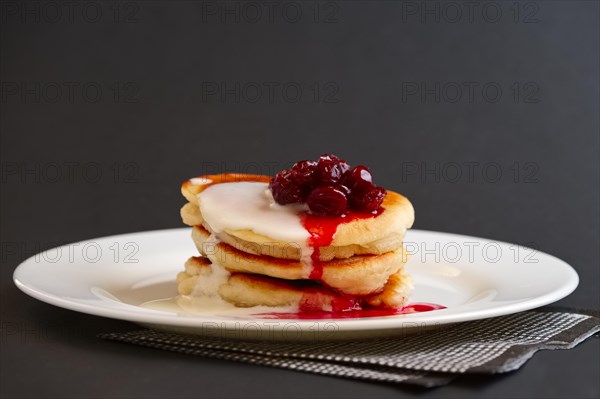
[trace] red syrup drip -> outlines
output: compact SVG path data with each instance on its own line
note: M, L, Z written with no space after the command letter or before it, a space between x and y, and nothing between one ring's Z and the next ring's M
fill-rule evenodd
M424 312L446 308L445 306L429 303L415 303L407 305L401 308L391 309L371 308L362 304L360 298L347 295L334 294L333 298L329 295L312 290L307 290L303 294L299 304L299 311L290 313L281 312L261 313L254 315L262 318L273 319L339 319L377 317ZM331 217L316 216L308 213L302 215L302 224L310 234L309 243L313 250L311 257L312 263L312 268L309 278L313 280L321 280L323 272L323 264L320 260L320 248L330 246L339 225L356 220L377 217L384 211L383 206L373 213L359 212L350 212L343 216ZM322 310L323 302L331 304L331 311Z
M401 308L393 309L387 309L369 308L361 309L358 301L354 300L356 308L348 310L335 310L335 304L332 312L320 311L303 311L301 307L299 312L291 313L280 313L276 312L255 314L254 316L267 319L310 319L314 320L327 319L344 319L357 318L380 317L407 314L426 312L443 309L447 308L441 305L430 303L417 303L409 304Z
M310 280L321 280L323 272L323 262L320 261L321 248L331 245L334 236L339 225L360 219L365 219L377 217L385 210L381 206L376 212L356 212L350 211L342 216L318 216L308 213L303 214L301 218L303 226L310 234L308 245L313 249L311 257L312 263L312 269L309 276Z

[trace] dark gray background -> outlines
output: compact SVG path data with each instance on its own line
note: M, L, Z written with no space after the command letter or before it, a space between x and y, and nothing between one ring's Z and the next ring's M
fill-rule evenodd
M1 397L189 397L193 396L384 397L411 396L421 391L194 358L107 342L95 338L96 333L136 328L130 324L78 314L37 302L15 289L11 274L20 261L43 248L105 235L180 226L180 181L210 171L268 172L297 160L333 151L353 164L370 164L378 183L405 194L416 205L416 228L463 233L533 246L573 264L582 279L579 288L559 304L587 308L599 307L599 80L599 5L596 1L474 2L472 16L464 3L456 3L464 14L457 21L455 11L439 2L352 1L288 3L285 16L279 6L270 20L267 3L255 2L264 15L253 22L255 8L230 1L231 14L212 15L213 8L223 11L223 3L182 1L84 2L74 8L58 1L52 8L41 2L2 2L1 55L1 145L2 167L1 214ZM572 351L540 353L520 371L499 378L467 377L450 386L426 392L425 396L532 397L599 397L599 345L597 337ZM240 100L228 93L223 100L207 91L212 87L235 88L239 83ZM429 90L440 84L439 102L432 93L406 91L422 84ZM293 87L301 87L302 95L295 101ZM275 87L273 98L268 98L268 85ZM476 88L470 99L466 84ZM463 88L462 97L456 97L456 86ZM434 13L418 14L425 6ZM256 99L256 84L264 90ZM298 8L303 15L293 23Z

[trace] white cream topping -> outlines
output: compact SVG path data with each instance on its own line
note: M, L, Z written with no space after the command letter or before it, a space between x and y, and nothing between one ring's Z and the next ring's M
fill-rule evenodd
M296 205L280 205L274 202L267 183L257 182L231 182L212 185L198 194L200 210L204 219L216 234L226 229L235 230L251 230L255 233L302 247L307 246L307 241L310 235L302 225L299 213L305 207Z
M199 297L209 297L220 298L218 292L219 287L227 282L230 274L227 270L218 264L212 262L210 268L207 270L203 268L193 290L192 296ZM216 246L219 242L213 234L205 241L211 245Z
M283 307L277 307L259 306L244 308L235 307L234 305L222 300L218 301L216 298L206 297L195 297L191 296L179 296L146 302L139 306L149 309L178 314L184 316L192 316L196 315L205 316L250 317L264 313L298 313L299 307L297 304Z
M281 307L258 306L247 308L239 308L228 302L222 299L218 293L220 287L228 282L230 274L227 270L217 263L212 262L209 269L202 268L191 295L179 295L175 297L146 302L140 305L142 307L162 311L178 313L184 312L188 314L197 315L223 315L246 316L258 315L262 313L280 312L287 313L294 313L299 311L299 304L294 304L289 306ZM212 234L207 241L215 245L220 241Z
M298 304L281 307L277 307L259 306L244 308L237 307L232 304L225 301L219 297L210 297L187 295L180 295L178 296L150 301L144 303L140 305L143 308L178 314L185 316L191 316L195 315L215 317L213 316L241 317L250 317L264 313L296 313L300 310Z
M225 230L249 230L272 239L300 249L302 263L305 267L303 271L306 278L310 275L313 267L311 256L314 250L309 244L310 233L303 227L300 212L308 210L307 204L298 204L280 205L275 202L266 182L228 182L213 185L198 194L199 205L202 216L216 235Z

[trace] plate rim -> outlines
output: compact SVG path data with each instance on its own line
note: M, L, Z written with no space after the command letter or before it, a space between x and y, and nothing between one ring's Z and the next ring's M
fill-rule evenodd
M24 293L36 299L51 305L86 314L143 324L149 324L193 328L210 328L207 323L218 324L218 329L238 328L240 323L267 324L272 325L276 322L283 324L294 323L302 329L318 324L337 323L342 331L359 331L404 329L415 327L435 326L484 319L506 315L533 309L555 302L571 294L579 285L579 277L575 269L565 261L553 255L538 251L554 260L567 274L568 278L558 289L523 301L481 309L476 309L447 315L444 309L432 312L394 316L361 318L357 319L244 319L222 318L210 320L196 315L186 317L170 314L135 313L126 308L115 309L82 303L36 289L27 285L20 277L37 254L29 257L21 262L13 271L13 283ZM46 251L65 246L97 240L109 240L118 238L152 234L166 234L190 231L186 226L180 228L158 229L119 234L88 239L58 246ZM515 245L526 248L520 245L493 239L440 231L417 229L410 229L410 233L440 235L465 239L493 242L503 245ZM125 303L122 304L126 306L136 306ZM372 326L375 321L377 326Z

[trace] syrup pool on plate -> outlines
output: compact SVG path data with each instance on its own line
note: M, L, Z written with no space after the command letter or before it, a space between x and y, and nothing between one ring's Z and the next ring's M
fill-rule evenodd
M224 316L235 316L252 317L262 319L295 319L300 320L345 319L379 317L393 316L445 309L446 307L441 305L422 302L409 304L401 308L395 309L378 309L372 308L330 312L322 311L306 310L301 307L271 308L264 306L249 308L237 308L232 305L213 298L195 298L187 296L177 296L171 298L149 301L140 305L140 307L161 311L194 315L214 314L220 314Z
M270 319L342 319L357 318L380 317L416 313L427 312L437 310L445 309L446 307L438 304L421 302L419 303L413 303L397 309L360 309L336 312L314 311L282 312L261 313L253 314L253 316Z

